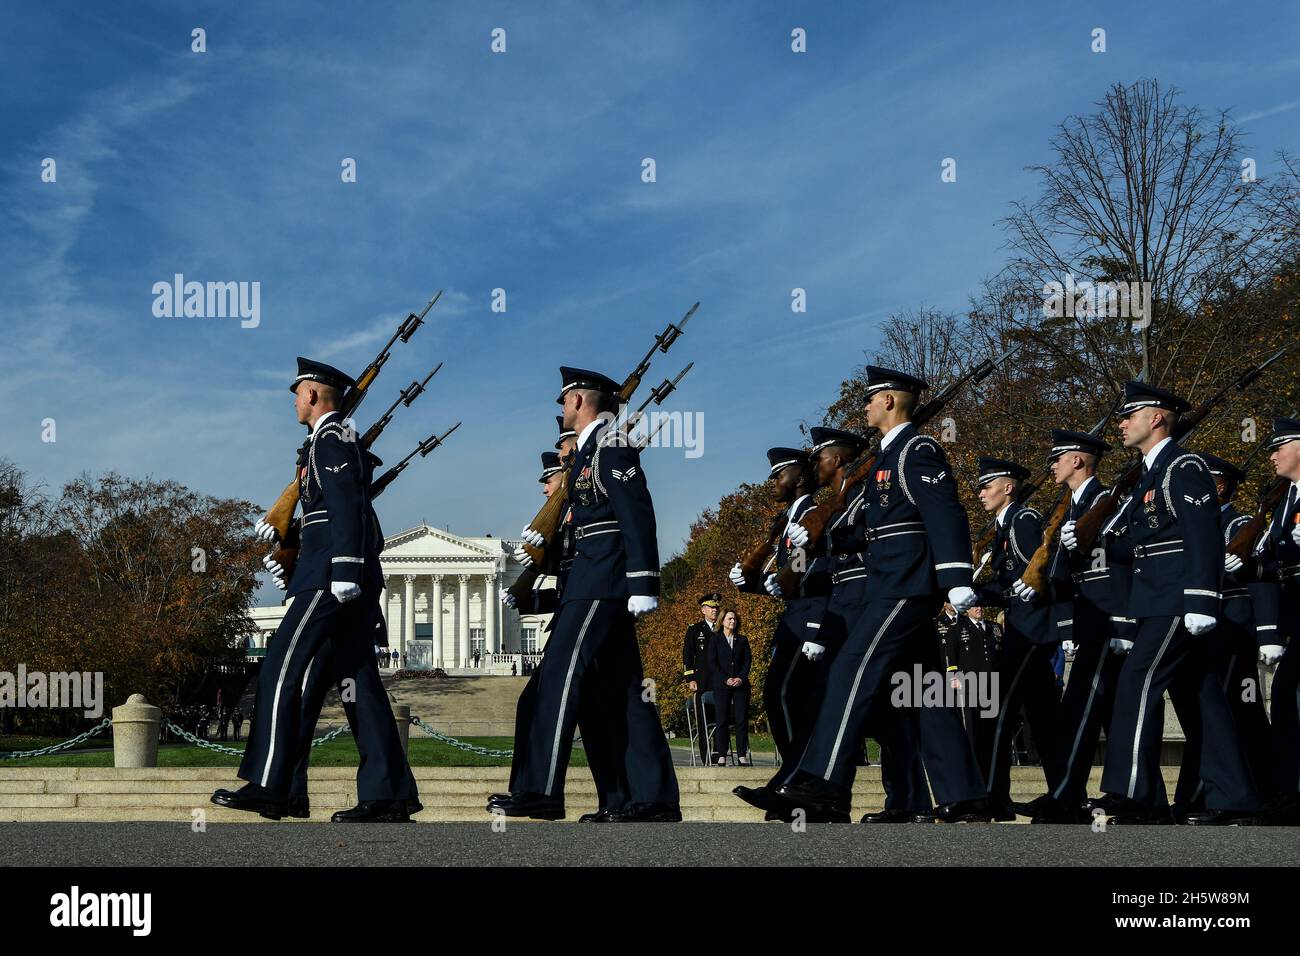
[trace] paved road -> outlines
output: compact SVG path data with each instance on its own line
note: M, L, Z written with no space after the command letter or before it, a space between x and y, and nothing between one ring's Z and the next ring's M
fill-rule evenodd
M508 823L504 832L494 832L490 823L370 825L286 824L213 824L203 833L193 833L187 825L156 823L40 823L0 824L0 864L93 866L224 865L321 866L357 865L420 866L566 865L695 866L706 860L713 865L930 865L1235 866L1300 864L1300 828L1256 828L1114 827L1101 834L1084 827L898 825L885 827L813 825L800 834L780 824L607 825Z

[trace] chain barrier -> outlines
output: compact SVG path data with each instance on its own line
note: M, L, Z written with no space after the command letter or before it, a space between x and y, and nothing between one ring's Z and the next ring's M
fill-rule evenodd
M417 716L410 717L411 723L417 726L428 736L463 751L486 757L513 757L515 751L494 749L468 743L438 732L434 730Z
M112 718L103 718L99 723L81 734L68 740L41 748L27 751L0 752L0 759L23 759L43 756L56 753L70 749L110 728L112 724Z
M231 748L200 738L194 734L185 730L174 722L166 718L161 722L170 732L192 744L202 748L232 756L242 757L245 752L241 749ZM311 742L311 747L315 748L343 734L348 728L344 726L340 726L321 736L314 738Z

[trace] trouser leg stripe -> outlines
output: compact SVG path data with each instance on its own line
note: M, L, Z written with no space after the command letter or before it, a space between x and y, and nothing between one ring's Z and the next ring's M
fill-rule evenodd
M596 600L592 605L580 629L569 664L556 720L554 739L545 792L548 797L552 794L566 708L574 671L587 630L600 602Z
M281 695L288 668L297 642L306 626L323 592L316 591L307 609L296 628L285 655L277 681L275 693L272 701L268 750L261 780L261 786L267 786L275 752L275 739Z
M878 643L906 602L906 599L900 599L877 631L857 670L848 698L823 779L830 780L847 726L858 688L866 668Z
M1068 783L1070 774L1074 764L1096 695L1102 670L1109 652L1109 644L1107 640L1100 653L1096 669L1092 678L1089 693L1070 753L1065 766L1061 782L1053 793L1053 799L1060 799Z
M780 699L786 726L788 739L793 739L793 729L788 700L788 687L800 655L797 651L792 657L790 665L787 670L781 685Z
M986 782L987 786L992 787L995 776L1005 718L1008 708L1002 705L999 709L998 720L995 729L993 748L988 777ZM1004 699L1004 703L1011 701L1019 681L1034 651L1032 646L1027 653L1025 653Z
M1140 751L1143 725L1151 683L1156 669L1181 621L1180 616L1175 616L1168 633L1151 664L1144 680L1135 729L1131 758L1130 784L1127 795L1129 799L1134 799L1139 767L1138 757Z

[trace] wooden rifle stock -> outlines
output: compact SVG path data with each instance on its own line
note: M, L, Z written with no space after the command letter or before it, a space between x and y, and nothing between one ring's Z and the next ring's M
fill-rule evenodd
M543 574L538 564L534 563L526 567L508 590L518 603L531 599L531 594L536 582Z
M570 470L567 466L562 473L563 481L554 494L550 495L529 525L529 529L543 536L546 541L540 549L526 542L522 545L536 567L544 563L546 550L550 547L559 528L560 521L568 501L567 485Z
M1266 529L1273 512L1285 497L1289 483L1286 479L1276 478L1261 492L1259 509L1237 532L1227 546L1227 552L1245 560L1252 556L1256 544Z
M1032 556L1022 576L1024 583L1040 594L1045 594L1048 586L1047 570L1052 556L1051 542L1054 540L1068 513L1072 497L1071 490L1067 487L1062 492L1043 530L1040 544Z

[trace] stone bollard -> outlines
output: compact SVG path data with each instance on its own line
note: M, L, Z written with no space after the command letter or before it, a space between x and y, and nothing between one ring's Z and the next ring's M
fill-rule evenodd
M394 703L393 707L394 717L404 753L409 753L409 738L411 709L410 705Z
M161 709L148 704L142 694L132 694L124 705L112 709L113 728L114 766L118 768L151 768L157 766L159 733L161 720Z

